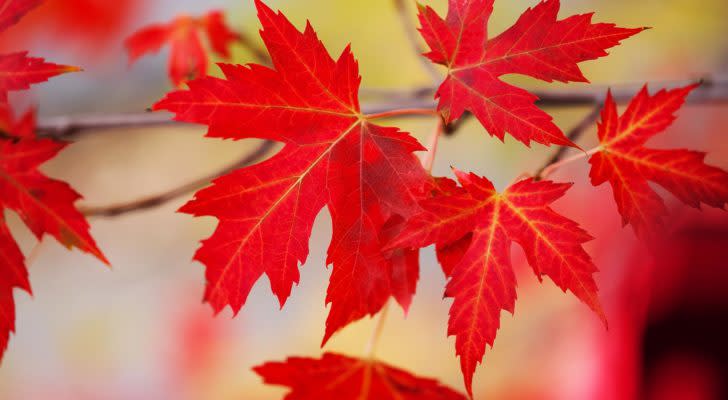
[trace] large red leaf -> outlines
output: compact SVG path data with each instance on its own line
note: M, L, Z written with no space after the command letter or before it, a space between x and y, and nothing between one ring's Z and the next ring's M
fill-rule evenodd
M660 196L648 185L648 181L658 184L685 203L696 208L702 203L715 207L723 208L728 200L728 173L718 168L707 165L703 162L705 153L681 149L651 149L643 146L648 140L668 128L676 118L674 114L683 104L686 97L697 85L692 85L672 90L662 90L653 95L649 94L646 85L633 99L621 117L617 113L617 106L609 92L607 98L598 132L601 150L590 158L592 168L590 174L592 183L596 186L608 181L612 186L616 202L624 224L631 224L638 236L651 241L662 225L662 219L668 212Z
M223 14L219 11L212 11L202 17L181 16L175 19L171 23L150 25L138 31L128 38L125 42L131 63L147 53L157 52L166 42L171 44L171 52L169 64L169 74L174 84L178 87L187 80L206 75L208 60L200 38L200 31L205 33L210 44L211 49L221 57L226 59L230 58L229 46L238 39L238 35L225 24Z
M294 357L289 358L284 362L270 362L253 369L269 384L287 386L292 390L285 396L285 400L436 400L466 400L464 396L432 379L417 377L408 372L371 359L358 359L326 352L321 359Z
M63 148L65 144L46 139L36 139L33 131L35 127L33 113L29 111L20 121L15 121L7 105L0 105L0 206L0 357L6 346L9 333L14 330L15 310L12 292L15 287L30 291L23 256L9 232L3 217L6 208L16 212L39 240L45 233L54 236L59 242L68 247L75 247L92 254L108 265L108 262L89 234L89 227L84 217L72 204L81 197L68 184L46 177L37 169L39 165L52 158Z
M467 390L472 394L472 377L477 364L481 362L487 344L492 346L498 329L501 309L514 313L516 282L510 259L511 243L515 241L522 247L537 276L548 275L563 291L570 290L604 319L597 295L597 288L592 276L597 269L581 245L592 238L574 222L553 211L548 205L564 194L571 185L529 179L516 183L502 193L498 193L486 178L455 171L463 188L450 187L449 192L421 202L424 212L410 219L402 232L390 246L416 248L436 244L446 249L447 261L446 272L451 273L445 295L454 299L450 314L448 334L456 336L456 349L459 356Z
M487 24L493 9L494 0L450 0L447 18L443 19L430 7L420 7L421 33L432 50L425 55L432 61L447 67L447 76L435 95L439 100L438 108L449 122L456 120L467 110L474 114L490 134L503 140L505 132L529 146L531 140L547 145L553 144L574 146L554 123L549 115L535 106L536 96L522 89L504 82L499 78L506 74L522 74L546 81L587 82L577 64L607 55L605 50L618 44L622 40L640 32L644 28L624 29L608 23L591 23L592 14L575 15L561 20L556 19L560 4L558 0L546 0L525 11L514 25L496 37L488 40Z
M178 120L209 125L208 136L238 139L256 137L284 142L282 150L268 160L217 179L211 187L202 190L180 211L198 216L214 216L220 221L212 237L204 241L195 258L207 266L207 286L205 298L217 312L229 304L236 313L242 307L253 285L265 273L282 306L299 278L298 265L307 259L309 234L316 215L327 205L333 221L333 236L328 252L328 263L334 265L326 300L331 306L323 342L348 323L378 311L391 295L406 307L414 289L417 265L416 256L399 251L384 253L380 246L401 229L401 222L418 210L418 201L428 175L412 152L422 149L421 145L405 132L373 124L361 112L357 96L360 80L357 63L348 47L337 60L332 59L310 25L301 33L280 13L276 13L260 1L255 1L263 28L261 35L270 53L275 69L257 65L220 65L226 79L206 77L189 82L189 90L171 93L153 108L174 111Z

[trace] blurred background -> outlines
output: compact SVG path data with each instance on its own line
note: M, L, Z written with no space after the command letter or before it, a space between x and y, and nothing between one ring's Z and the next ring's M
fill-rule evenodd
M29 269L34 296L17 291L17 328L0 367L0 399L221 399L281 399L285 390L264 385L250 367L294 355L319 356L325 318L324 297L330 271L325 268L325 254L331 234L329 216L322 211L313 230L308 261L302 268L301 282L281 312L264 277L235 320L227 309L217 317L201 301L204 284L203 266L190 260L200 240L210 235L217 221L174 213L192 194L160 207L115 218L91 218L92 233L114 267L110 270L86 254L68 251L48 238ZM552 179L577 183L556 208L585 227L596 239L587 245L601 271L596 276L609 321L608 331L586 307L548 281L540 285L515 245L513 251L520 291L515 316L504 313L498 339L474 377L476 399L728 399L728 264L728 214L718 210L695 211L676 205L672 231L657 259L649 258L629 228L623 229L608 186L591 187L586 160L558 171ZM122 43L125 37L148 23L168 21L180 13L195 15L214 9L225 10L229 25L258 40L253 0L50 0L0 38L3 51L26 49L55 62L84 67L83 73L65 75L10 99L17 105L38 104L41 118L94 113L142 112L171 89L167 74L168 48L129 67ZM167 125L132 129L86 132L44 169L50 176L70 182L85 197L82 206L101 206L155 194L206 175L226 165L257 146L253 139L235 143L203 138L203 127ZM563 1L561 16L597 10L595 19L629 27L653 27L612 50L608 58L582 64L586 76L600 86L728 76L728 4L725 0ZM413 88L430 82L409 45L391 0L268 0L301 28L308 18L331 53L336 55L350 42L360 63L364 88ZM380 359L423 376L434 377L463 392L462 380L452 338L445 337L449 300L441 300L445 281L430 247L422 251L422 269L416 297L406 319L400 309L390 314L378 352ZM511 139L501 142L485 134L478 122L468 121L456 135L443 139L435 164L435 175L450 175L449 165L486 175L501 189L523 172L535 170L554 150L536 144L530 150ZM707 162L728 169L728 105L687 105L669 131L651 142L653 147L686 147L710 152ZM336 335L325 350L361 356L374 324L366 318ZM533 0L500 0L489 25L492 36L509 26ZM547 108L563 131L577 123L590 108ZM425 119L390 121L425 142L435 122ZM27 254L37 243L15 215L9 215L11 229ZM523 87L558 89L568 86L515 77ZM590 129L579 144L586 149L596 145L596 129ZM234 61L242 63L254 60L244 48L234 47ZM444 13L445 0L425 1ZM407 3L414 24L415 3Z

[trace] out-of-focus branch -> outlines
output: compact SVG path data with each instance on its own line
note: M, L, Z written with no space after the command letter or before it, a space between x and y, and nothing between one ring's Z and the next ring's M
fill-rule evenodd
M58 139L66 139L84 131L97 131L120 128L142 127L173 123L169 115L165 113L131 113L127 114L107 114L53 117L41 120L38 125L38 132L40 136ZM382 114L407 108L412 109L435 108L436 104L431 98L435 88L418 88L407 90L365 89L361 91L367 95L385 98L386 102L372 102L362 106L364 114ZM581 106L589 106L601 103L608 88L596 86L587 89L532 91L538 98L538 106L558 108ZM704 79L702 85L692 92L687 102L691 104L714 103L728 103L728 80L716 80ZM612 87L612 95L618 103L625 103L631 99L641 86L631 85L618 85ZM695 81L670 81L650 83L652 88L672 87L685 85Z
M238 31L237 35L238 43L244 48L250 52L250 53L257 62L263 65L271 65L271 60L267 52L263 49L257 45L246 35Z
M393 0L395 8L410 45L423 68L429 75L434 82L439 82L442 78L442 74L439 73L431 62L423 57L425 51L421 46L419 40L419 36L416 28L409 17L408 8L405 0Z
M70 138L82 132L89 131L97 131L115 129L122 129L140 127L149 127L168 124L175 122L171 119L169 114L163 113L144 112L139 113L99 114L78 115L70 116L62 116L46 118L40 120L37 127L37 133L39 136L61 140Z
M128 202L113 204L104 206L88 207L81 207L80 210L84 215L89 216L115 217L132 212L139 211L160 206L179 197L186 195L207 185L216 178L243 167L256 163L266 156L273 147L275 142L269 141L263 141L260 145L231 164L206 176L184 184L164 192Z

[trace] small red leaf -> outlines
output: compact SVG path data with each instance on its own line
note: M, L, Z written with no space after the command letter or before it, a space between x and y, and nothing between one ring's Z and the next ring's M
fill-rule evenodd
M524 90L504 82L499 78L506 74L522 74L546 81L586 82L577 64L607 55L605 50L617 45L620 41L640 32L643 28L625 29L609 24L591 22L592 14L576 15L558 21L557 16L560 5L559 0L547 0L524 12L513 26L493 39L487 38L487 24L493 9L494 0L450 0L447 18L443 20L431 7L421 7L419 16L422 27L420 32L432 50L425 55L432 61L447 66L448 74L436 93L439 102L438 109L449 123L456 120L466 111L472 112L491 135L503 140L506 133L527 145L533 140L539 143L575 146L552 121L550 116L535 106L536 96Z
M148 26L131 35L125 42L129 57L132 63L145 54L157 52L166 42L171 44L171 52L169 64L169 74L173 83L177 86L188 80L206 75L208 60L200 38L200 32L204 32L212 50L222 58L229 59L230 55L229 46L238 39L238 35L225 24L223 14L219 11L213 11L200 18L181 16L167 24L157 24Z
M687 96L698 84L672 90L662 90L653 95L648 94L646 85L633 99L621 117L617 113L617 106L609 92L607 98L598 132L601 150L589 159L592 166L590 174L592 184L597 186L607 181L611 184L616 202L624 224L631 224L639 237L651 241L658 232L667 210L660 196L648 185L648 181L656 183L674 195L684 203L697 208L703 203L714 207L723 208L728 201L728 173L718 168L707 165L703 162L705 153L681 149L650 149L643 146L648 140L668 128L676 118L675 114L683 104Z

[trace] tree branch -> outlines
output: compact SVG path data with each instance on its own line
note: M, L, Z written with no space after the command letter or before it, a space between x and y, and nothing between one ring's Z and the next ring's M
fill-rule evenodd
M271 141L263 141L260 145L251 152L229 165L204 177L195 180L161 193L140 199L127 202L103 206L91 207L80 207L80 211L87 216L115 217L132 212L139 211L160 206L179 197L186 195L207 185L216 178L231 172L235 170L255 163L261 160L274 147L275 143Z
M413 51L420 62L423 68L429 75L434 82L439 82L442 78L442 74L438 72L432 63L423 56L425 51L420 44L416 26L412 22L410 18L405 0L393 0L396 11L407 38Z
M85 115L77 116L66 116L43 119L39 122L37 131L40 136L62 140L70 138L82 132L122 128L141 127L175 123L167 113L146 113ZM405 108L417 109L436 108L436 103L428 98L435 92L433 87L405 90L363 89L361 93L386 98L388 102L372 103L363 106L363 113L368 114L376 114L387 113ZM607 90L607 86L585 89L532 91L539 98L537 105L544 107L569 107L600 104ZM701 86L694 91L686 101L691 104L714 103L728 103L728 80L712 80L706 79ZM612 93L616 102L623 103L628 102L641 87L636 85L621 85L612 87ZM695 81L654 82L651 87L671 87L685 85ZM461 120L467 117L467 113Z
M248 36L240 32L237 32L237 36L238 42L241 46L250 52L250 53L257 62L263 65L271 65L271 61L270 57L267 52L255 44L253 42Z

